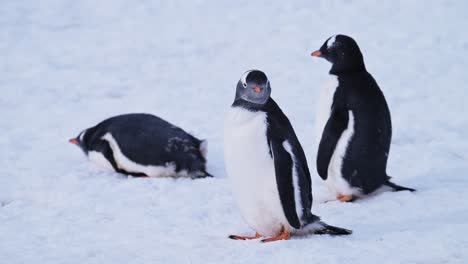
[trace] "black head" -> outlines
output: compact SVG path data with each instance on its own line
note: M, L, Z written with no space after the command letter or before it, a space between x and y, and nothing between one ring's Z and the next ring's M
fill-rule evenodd
M361 52L355 40L348 36L342 35L336 35L329 38L325 42L319 50L315 51L311 54L312 56L325 58L327 60L332 63L332 67L330 71L331 74L336 74L348 72L354 72L361 71L365 70L364 60Z
M86 154L88 154L88 150L86 142L87 142L87 131L89 130L84 130L75 138L69 139L69 142L72 144L76 145L82 149L85 153Z
M236 92L235 101L241 100L247 102L256 106L263 106L268 100L271 94L271 90L270 83L266 75L262 71L256 70L249 70L243 74L237 84Z

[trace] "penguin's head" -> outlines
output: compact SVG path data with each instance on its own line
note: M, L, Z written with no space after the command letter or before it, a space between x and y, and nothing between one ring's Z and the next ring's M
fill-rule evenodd
M257 70L249 70L243 74L237 84L235 100L242 100L255 105L261 106L265 104L268 100L271 94L271 90L270 83L265 73L261 71Z
M324 58L325 59L332 63L332 67L330 71L331 74L335 74L347 72L352 72L361 71L365 70L364 62L362 54L357 44L354 39L348 36L344 35L334 35L327 39L320 49L316 51L312 52L311 56Z
M85 143L86 139L85 140L87 130L83 130L76 138L73 138L69 139L69 142L72 144L76 145L81 148L84 152L86 154L88 154L88 150Z

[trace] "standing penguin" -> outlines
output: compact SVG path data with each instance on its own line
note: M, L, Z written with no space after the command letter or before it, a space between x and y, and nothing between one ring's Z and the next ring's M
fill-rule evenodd
M289 239L291 232L298 233L309 233L339 235L346 235L351 234L350 230L327 225L311 212L312 201L311 180L306 158L302 148L288 119L275 102L270 96L271 90L269 81L263 72L256 70L251 70L243 74L237 85L235 99L227 114L225 122L224 138L225 162L227 173L231 180L240 210L248 225L257 232L255 236L249 237L233 235L229 238L240 240L268 237L261 242L266 242Z
M126 114L107 119L95 126L82 131L77 137L68 141L80 147L92 162L102 167L121 173L137 177L183 177L200 178L210 176L205 170L207 146L206 142L198 139L160 118L149 114Z
M312 53L312 56L324 58L333 64L329 73L334 76L334 82L325 89L322 100L323 108L319 111L317 128L322 131L317 158L317 169L320 176L326 183L330 190L336 193L338 199L343 202L350 201L358 197L372 192L383 185L391 186L395 191L407 190L416 191L413 189L399 186L391 182L386 172L387 161L390 147L392 130L390 112L383 94L373 77L366 70L361 52L356 42L350 37L343 35L335 35L326 40L320 49Z

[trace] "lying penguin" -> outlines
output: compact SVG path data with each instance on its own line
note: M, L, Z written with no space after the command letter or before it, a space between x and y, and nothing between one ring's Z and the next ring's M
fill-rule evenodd
M312 202L311 177L304 152L291 124L286 116L270 96L271 90L270 83L267 77L262 71L252 70L247 72L242 76L237 85L235 99L227 114L225 122L224 138L225 162L227 174L231 180L240 210L246 222L256 232L256 236L243 236L231 235L231 239L242 240L266 237L262 242L268 242L289 239L291 233L307 233L341 235L351 234L350 230L332 226L320 221L320 218L311 212Z
M80 147L91 161L97 165L117 172L137 177L183 177L200 178L212 176L206 170L206 164L207 144L205 140L199 140L181 129L155 116L148 114L125 114L107 119L95 126L82 131L77 137L68 141Z
M391 187L396 191L406 190L411 191L415 190L392 183L386 172L387 161L390 148L392 129L390 112L384 96L377 83L365 67L362 54L356 42L350 37L343 35L336 35L327 39L320 49L312 53L312 56L324 58L333 64L330 71L334 81L323 92L323 97L320 102L323 106L317 117L317 128L322 131L317 157L317 172L326 183L330 190L334 192L340 201L346 202L374 191L383 185Z

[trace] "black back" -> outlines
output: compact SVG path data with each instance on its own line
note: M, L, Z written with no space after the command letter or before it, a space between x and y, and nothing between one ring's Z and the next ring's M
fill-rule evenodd
M392 134L391 118L388 106L383 94L373 77L366 71L361 53L356 43L351 37L337 34L335 44L330 47L326 42L320 49L322 56L333 63L330 73L337 76L339 85L334 95L331 114L323 132L317 157L317 169L319 174L323 179L327 179L327 171L332 154L343 131L349 126L349 111L352 111L354 118L354 133L343 160L342 175L353 186L361 188L364 193L370 193L388 181L386 169Z
M124 114L107 119L95 126L88 129L83 139L80 143L85 150L89 151L93 150L101 152L106 151L109 147L107 142L101 138L107 133L110 133L118 144L123 154L131 160L139 164L146 165L166 165L166 163L173 162L176 166L177 171L184 169L190 171L205 171L205 159L200 151L200 147L201 141L183 130L158 117L148 114Z

